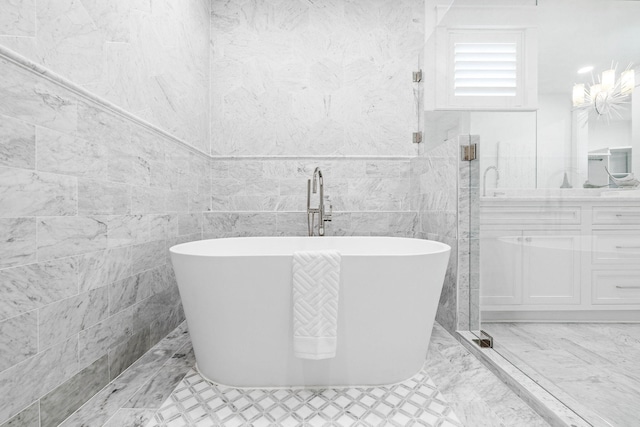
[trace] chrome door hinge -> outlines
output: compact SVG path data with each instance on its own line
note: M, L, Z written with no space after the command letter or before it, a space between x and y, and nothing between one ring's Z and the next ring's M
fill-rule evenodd
M413 143L421 143L423 139L423 135L422 132L415 132L414 131L412 141L413 139Z
M417 70L419 71L415 71L412 73L413 77L413 82L416 83L421 82L422 80L422 70Z
M465 161L471 161L476 160L477 156L477 144L468 144L470 145L465 145L461 146L462 152L462 160Z

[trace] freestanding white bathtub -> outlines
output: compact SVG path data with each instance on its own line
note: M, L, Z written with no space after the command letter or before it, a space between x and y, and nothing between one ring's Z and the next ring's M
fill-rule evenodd
M440 242L416 239L385 237L247 237L197 241L173 246L170 251L199 370L204 377L219 384L241 387L339 386L392 384L415 375L423 366L449 257L450 247ZM292 252L302 250L322 250L336 249L342 254L336 358L321 360L302 360L293 355L292 321Z

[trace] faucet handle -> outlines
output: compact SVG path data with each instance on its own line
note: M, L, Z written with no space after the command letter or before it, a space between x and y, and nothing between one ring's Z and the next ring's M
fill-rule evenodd
M324 212L323 215L323 219L325 222L329 222L332 221L332 206L333 205L329 204L329 213ZM326 210L326 207L325 208Z

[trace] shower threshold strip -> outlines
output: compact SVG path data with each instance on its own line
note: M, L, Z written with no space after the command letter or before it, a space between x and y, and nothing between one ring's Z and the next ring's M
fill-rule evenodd
M560 392L552 384L545 384L537 378L533 378L508 360L501 354L493 348L481 348L473 340L478 338L475 334L469 331L458 331L456 338L468 350L482 362L524 401L552 426L573 427L597 427L610 425L600 421L599 417L585 417L591 412L587 410L577 413L562 401L569 402L575 408L583 408L576 401ZM562 396L562 400L558 396Z

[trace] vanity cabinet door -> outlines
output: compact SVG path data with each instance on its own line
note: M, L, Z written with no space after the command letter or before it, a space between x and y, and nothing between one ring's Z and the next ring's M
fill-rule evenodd
M552 232L540 231L523 231L522 247L523 261L523 304L563 304L580 304L580 288L581 238L578 231L557 230Z
M492 230L481 232L480 241L480 270L481 306L498 305L513 305L522 303L522 230Z

